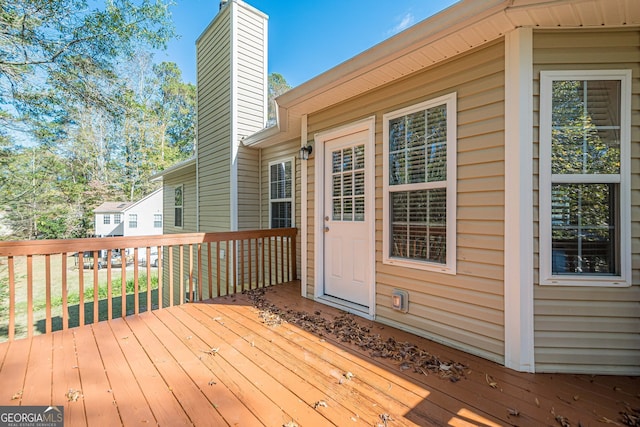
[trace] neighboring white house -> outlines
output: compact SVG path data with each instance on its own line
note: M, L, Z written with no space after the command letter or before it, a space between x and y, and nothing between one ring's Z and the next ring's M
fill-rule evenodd
M96 237L130 236L151 235L157 235L162 234L163 226L163 190L160 188L136 202L106 202L97 207L94 211L95 217L95 233Z

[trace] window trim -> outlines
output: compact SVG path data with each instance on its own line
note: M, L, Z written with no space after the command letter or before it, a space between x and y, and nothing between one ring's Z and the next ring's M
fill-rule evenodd
M540 71L540 125L539 148L539 247L538 253L540 277L540 285L569 286L627 287L631 285L631 201L630 194L631 172L630 162L631 138L631 70L556 70L556 71ZM620 141L620 175L595 175L591 179L582 175L575 176L561 175L561 179L552 180L551 144L552 104L552 82L561 80L617 80L621 82ZM595 183L619 183L620 201L619 199L620 241L618 247L620 259L620 274L616 276L592 275L553 275L551 268L552 261L551 214L551 187L553 183Z
M407 107L387 113L383 115L383 264L393 265L455 275L457 250L456 246L457 177L457 92L453 92L446 95L435 98ZM392 257L390 253L391 226L390 221L390 192L391 186L397 191L408 191L435 188L431 183L405 184L393 186L389 185L389 122L393 119L413 113L435 107L446 104L447 118L447 177L445 185L437 188L445 188L447 193L446 198L447 209L446 216L447 225L446 238L446 262L442 264L428 261L421 261Z
M114 224L117 225L121 223L122 223L121 213L115 213L114 216Z
M131 229L137 229L138 227L138 214L136 213L132 213L128 214L128 228ZM135 222L132 221L135 219Z
M152 214L154 215L153 227L156 228L162 228L163 226L163 214L161 213L156 213Z
M185 203L184 194L184 185L182 184L175 187L174 186L173 199L173 208L174 224L174 228L181 229L184 227L184 201ZM175 202L175 192L179 189L180 189L182 194L182 205L176 205ZM177 216L175 214L176 208L180 208L180 218L181 222L179 223L182 225L176 225L176 220Z
M110 225L111 223L111 215L109 214L103 214L103 225Z
M292 156L272 161L268 163L268 195L269 229L272 229L272 202L291 202L291 227L296 228L295 192L296 170L295 157ZM287 162L291 162L291 198L273 199L271 197L271 166Z

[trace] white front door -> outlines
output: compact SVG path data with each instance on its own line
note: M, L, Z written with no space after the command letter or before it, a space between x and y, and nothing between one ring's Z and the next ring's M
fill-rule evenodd
M370 223L373 219L373 212L368 212L368 197L372 197L372 189L368 188L368 181L366 174L370 167L364 163L368 155L367 150L371 149L368 144L369 134L366 130L325 141L324 148L324 227L324 295L366 307L370 305L372 252L371 250Z

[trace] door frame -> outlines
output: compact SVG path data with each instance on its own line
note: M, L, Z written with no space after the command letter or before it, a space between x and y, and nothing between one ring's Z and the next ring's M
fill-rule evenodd
M314 146L315 160L314 164L315 174L314 194L315 192L314 221L314 299L324 303L367 318L373 319L375 315L376 278L375 271L375 225L376 221L375 214L375 115L343 126L314 134ZM319 220L324 217L324 210L325 156L325 142L362 131L366 131L368 136L365 148L365 184L368 191L366 195L365 209L369 214L369 228L368 232L370 241L367 257L371 260L369 275L371 281L369 291L369 304L368 311L364 311L360 305L347 302L324 294L324 221Z

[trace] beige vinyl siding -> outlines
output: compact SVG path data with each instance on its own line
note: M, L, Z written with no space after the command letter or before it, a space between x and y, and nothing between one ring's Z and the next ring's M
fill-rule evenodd
M535 260L534 315L536 372L550 371L601 373L640 373L640 30L580 31L534 31L534 151L535 192L534 199L536 205L534 210L536 249L538 236L538 190L538 167L539 79L541 70L632 69L632 126L631 137L632 197L632 286L627 288L538 286L539 257L536 252Z
M265 37L267 22L266 17L252 10L242 7L238 7L236 24L237 32L237 73L236 77L237 93L237 135L239 139L252 134L263 128L266 122L266 51ZM243 230L260 228L259 150L242 147L238 148L237 161L237 186L238 229Z
M504 359L503 265L504 249L504 43L498 41L449 61L309 117L309 136L375 114L376 121L376 319L393 325L501 363ZM457 230L457 274L453 275L382 264L383 226L382 185L383 151L382 114L453 92L457 92ZM312 193L314 182L313 157L308 163L308 251L313 249L313 206L317 201ZM391 291L396 288L409 291L409 312L405 314L391 309ZM313 260L310 256L307 274L309 281L308 295L313 295Z
M197 224L196 181L195 164L194 166L182 169L174 173L168 174L163 177L163 234L188 233L197 231ZM183 226L179 228L174 226L175 222L174 200L175 192L175 187L183 185Z
M259 167L259 151L254 149L240 147L238 154L238 230L252 230L260 228L260 202Z
M198 144L199 190L200 230L204 232L230 230L230 174L231 170L230 155L230 142L232 133L231 86L232 82L231 45L231 8L227 7L220 12L196 43L198 94L198 120L197 124Z
M237 74L236 78L238 83L237 91L238 101L238 134L240 138L253 134L264 127L266 123L266 61L265 42L264 38L267 22L265 18L243 8L238 8L237 27L238 34L237 39Z
M171 234L188 233L197 231L196 196L196 180L195 165L177 171L163 176L163 205L164 209L163 234ZM174 200L175 188L181 185L183 186L183 227L179 228L174 226L175 222ZM179 301L179 286L180 270L179 253L176 247L174 250L173 267L174 299L174 303ZM163 258L163 283L169 284L169 271L168 267L169 257L169 248L163 248L162 256ZM166 285L163 289L163 304L169 305L169 289ZM185 252L185 259L183 265L183 271L188 271L189 262Z
M260 174L260 198L261 202L260 209L260 228L266 229L270 227L270 208L269 197L270 193L269 184L269 163L294 157L294 186L295 190L293 203L294 207L294 226L300 230L301 224L301 173L302 161L298 158L298 154L300 146L300 140L296 139L278 145L263 149L261 153ZM299 231L297 239L296 254L297 271L300 276L301 272L301 238Z

